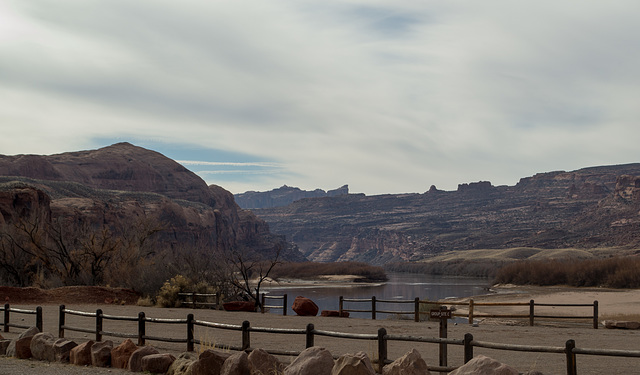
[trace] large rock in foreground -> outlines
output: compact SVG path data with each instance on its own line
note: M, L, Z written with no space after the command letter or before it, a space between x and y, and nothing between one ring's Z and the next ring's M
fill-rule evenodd
M390 364L383 367L383 375L430 375L426 362L422 358L417 350L413 349Z
M366 353L362 352L359 352L355 354L345 354L339 357L335 363L332 370L331 375L377 375L373 368L370 360Z
M330 375L334 365L333 357L327 349L315 346L306 349L300 353L300 355L288 366L284 369L284 375Z
M485 375L518 375L519 373L517 370L505 364L499 362L491 358L482 355L478 355L464 365L453 371L448 375L476 375L480 374Z

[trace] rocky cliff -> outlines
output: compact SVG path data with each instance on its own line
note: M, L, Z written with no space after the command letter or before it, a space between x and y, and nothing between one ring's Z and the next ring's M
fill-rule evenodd
M264 192L249 191L244 193L235 194L235 199L238 205L243 208L248 209L271 208L276 207L285 206L298 200L306 198L331 197L349 194L348 184L333 190L325 191L321 189L317 189L312 191L308 191L302 190L296 187L291 187L284 185L281 187L270 191Z
M585 248L606 247L640 247L640 177L640 164L621 165L588 168L569 172L562 171L543 173L521 179L515 186L495 186L486 181L458 185L457 191L442 191L433 186L424 194L381 195L377 196L351 195L300 200L285 207L252 210L268 223L274 233L285 235L287 239L293 241L309 259L319 261L339 261L354 260L380 264L398 261L424 260L449 250L500 249L519 247L534 247L552 249L575 247Z
M98 223L112 224L127 218L143 218L153 220L162 226L161 237L165 245L183 248L205 244L219 249L238 248L249 248L255 251L270 254L282 247L284 259L301 260L305 258L281 237L271 233L267 224L249 211L242 210L235 202L232 194L219 186L213 185L209 186L199 177L176 162L156 152L126 143L121 143L96 150L73 152L47 156L35 155L0 156L0 223L15 220L26 215L28 210L39 210L37 215L47 222L64 216L71 223L83 220Z

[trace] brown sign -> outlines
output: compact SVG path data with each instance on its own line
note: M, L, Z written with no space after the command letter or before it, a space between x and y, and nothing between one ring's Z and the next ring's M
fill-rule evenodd
M435 319L451 319L452 317L452 310L430 310L430 318Z

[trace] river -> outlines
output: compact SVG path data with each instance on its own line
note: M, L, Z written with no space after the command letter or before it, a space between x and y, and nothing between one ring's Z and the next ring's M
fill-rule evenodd
M311 299L317 304L320 310L339 310L339 297L359 299L370 299L373 295L379 300L414 300L416 296L423 300L437 300L447 298L458 298L482 294L486 294L489 280L482 278L475 278L404 273L387 273L389 281L364 286L334 285L318 285L262 288L261 292L274 296L280 296L286 293L288 297L288 310L287 315L296 315L291 308L295 296L303 296ZM385 303L377 305L377 310L398 311L413 311L413 304L400 304ZM345 302L344 309L371 310L371 303ZM361 318L371 318L371 313L352 312L350 316ZM267 300L266 305L281 305L281 300ZM272 309L272 313L282 314L280 309ZM388 314L378 313L379 318L384 319Z

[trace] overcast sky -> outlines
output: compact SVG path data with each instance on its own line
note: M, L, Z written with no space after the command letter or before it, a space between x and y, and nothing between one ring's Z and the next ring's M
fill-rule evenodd
M348 183L351 191L369 194L423 192L431 186L454 191L459 183L487 180L496 185L515 185L521 177L554 170L572 170L590 166L640 162L640 1L620 1L455 1L350 0L330 1L280 0L265 1L61 0L0 0L0 154L46 154L92 149L123 141L159 151L198 173L204 179L236 193L252 190L269 190L286 184L304 189L332 189Z

